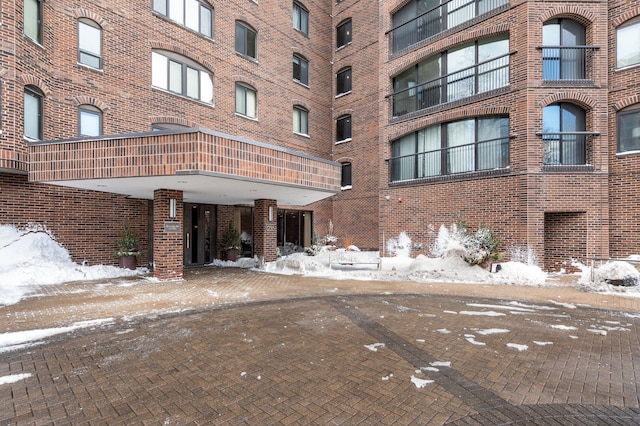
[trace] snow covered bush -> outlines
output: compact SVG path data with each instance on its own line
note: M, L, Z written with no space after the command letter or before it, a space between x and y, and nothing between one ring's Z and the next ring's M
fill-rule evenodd
M476 232L472 233L463 221L459 220L456 224L452 224L448 230L445 226L441 226L437 239L432 248L432 253L436 256L443 256L452 252L459 252L466 262L471 265L484 265L491 261L502 259L503 254L498 251L500 241L491 228L482 223L480 225Z
M398 257L409 257L411 252L411 239L405 232L401 232L398 238L390 238L387 242L387 250L390 255Z

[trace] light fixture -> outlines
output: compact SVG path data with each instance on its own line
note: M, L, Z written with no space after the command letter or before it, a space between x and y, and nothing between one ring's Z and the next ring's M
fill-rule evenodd
M176 214L177 206L176 199L171 198L170 200L169 198L169 218L174 219L176 218Z
M273 220L273 206L269 206L268 209L268 221L272 222Z

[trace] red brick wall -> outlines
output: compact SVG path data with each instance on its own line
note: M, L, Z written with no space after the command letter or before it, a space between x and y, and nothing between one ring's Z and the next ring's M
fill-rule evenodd
M74 262L81 263L86 259L91 264L118 264L113 255L116 250L116 242L124 225L128 225L140 238L142 255L138 265L146 266L148 258L148 204L147 200L135 200L112 194L83 191L49 185L27 183L26 176L0 173L0 223L23 226L30 222L45 224L53 233L57 241L63 245L70 253Z
M154 191L153 210L153 236L154 258L154 276L159 279L163 280L182 279L183 275L183 219L184 215L183 202L183 195L182 191L159 189ZM176 218L169 217L170 199L176 199ZM172 229L168 233L165 227L165 222L171 222L176 223L180 226L178 232Z
M546 269L552 271L559 271L563 269L569 272L574 272L578 270L572 264L574 260L586 264L590 264L586 260L587 252L588 222L586 212L570 212L568 213L545 213L544 232L545 259L549 259L545 264Z

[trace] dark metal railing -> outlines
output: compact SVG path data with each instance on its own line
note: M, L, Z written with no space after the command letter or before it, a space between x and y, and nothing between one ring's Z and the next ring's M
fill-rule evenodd
M542 136L543 144L543 165L586 165L587 140L587 136L595 134L591 132L543 132L538 134Z
M505 137L449 147L407 155L393 157L388 160L390 181L395 182L445 175L505 168L509 166L510 158L510 137Z
M509 0L450 0L417 16L411 20L396 26L390 30L391 40L392 52L395 53L418 42L468 21L475 17L506 4L508 4Z
M387 96L391 98L393 118L443 103L453 101L509 85L509 58L511 53L503 55L486 61L426 82L416 86L399 91Z
M542 51L543 75L543 80L589 80L593 78L592 73L594 52L600 48L596 46L542 46L538 48Z

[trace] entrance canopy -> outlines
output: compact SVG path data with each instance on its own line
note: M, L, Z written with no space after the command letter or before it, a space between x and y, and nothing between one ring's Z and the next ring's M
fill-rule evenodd
M126 195L134 198L153 199L153 191L160 188L183 191L184 202L233 205L238 204L252 204L255 199L272 199L283 205L306 205L334 195L340 191L341 167L339 163L279 147L203 129L188 129L168 132L154 132L64 140L30 142L30 181Z

